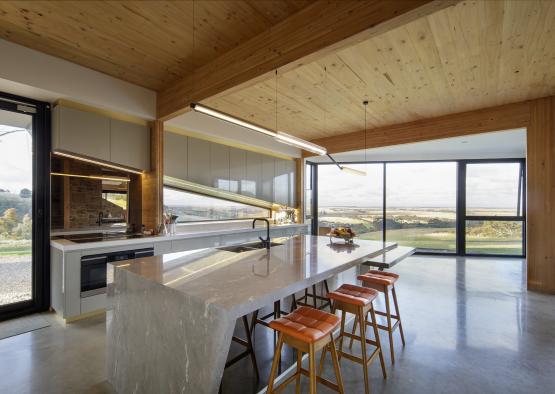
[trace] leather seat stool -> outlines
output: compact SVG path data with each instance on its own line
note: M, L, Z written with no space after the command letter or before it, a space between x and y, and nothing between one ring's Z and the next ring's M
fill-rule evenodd
M339 342L339 350L338 348L339 360L343 357L362 365L364 375L365 393L368 394L370 390L369 386L368 365L372 363L375 358L379 356L384 379L387 378L384 359L379 336L373 304L373 300L378 296L378 292L373 289L355 285L345 284L334 291L329 293L329 296L332 301L332 310L334 314L336 310L341 310L341 327L339 337L335 340ZM361 358L350 353L343 352L343 339L346 337L360 341L361 345ZM346 313L353 313L357 319L366 323L360 326L359 335L355 335L355 330L350 333L345 331ZM373 327L375 340L366 338L366 329L367 325ZM322 353L320 363L320 373L323 366L323 362L326 355L325 349ZM367 345L373 345L375 348L369 356L367 352ZM367 319L369 312L372 319L371 322Z
M384 294L385 300L386 311L375 311L376 315L385 316L387 320L387 326L377 324L378 328L387 331L389 336L390 351L392 365L395 361L393 338L393 333L397 328L399 330L403 346L405 346L405 340L395 288L395 282L399 279L399 275L394 273L375 270L370 270L365 274L360 275L356 278L362 282L363 286L374 289ZM395 310L395 314L391 313L389 294L390 289L392 294ZM358 321L355 321L355 325L352 329L356 329L356 325ZM391 322L395 319L395 323Z
M270 322L269 326L279 333L278 341L271 369L267 391L268 394L281 391L289 383L296 379L296 393L300 391L300 375L308 376L310 380L310 393L315 394L317 390L317 381L340 393L344 393L343 384L339 364L332 333L339 324L339 318L332 314L308 307L302 306L283 317ZM296 372L277 387L273 388L277 367L280 360L282 347L284 343L297 350L297 357ZM336 379L336 384L316 374L315 352L324 348L331 351ZM302 353L309 353L309 371L302 368Z

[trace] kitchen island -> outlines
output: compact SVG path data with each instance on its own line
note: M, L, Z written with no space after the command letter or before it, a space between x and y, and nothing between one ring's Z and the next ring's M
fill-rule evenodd
M246 250L230 248L210 248L117 262L109 265L108 280L107 357L108 379L116 391L121 393L130 392L143 393L158 392L217 393L236 321L241 317L335 275L395 247L394 243L358 240L352 245L331 242L328 237L299 235L290 238L274 239L276 245L269 248Z

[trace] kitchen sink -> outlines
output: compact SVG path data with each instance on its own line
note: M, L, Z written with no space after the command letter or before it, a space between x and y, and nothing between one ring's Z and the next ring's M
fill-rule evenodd
M250 243L217 248L218 249L224 251L226 251L236 253L240 253L262 249L266 248L266 246L261 242L253 242L255 243ZM283 245L282 243L271 242L270 247L278 246Z

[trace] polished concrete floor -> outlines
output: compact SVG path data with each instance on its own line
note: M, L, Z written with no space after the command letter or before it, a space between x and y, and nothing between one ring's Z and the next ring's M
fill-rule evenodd
M555 297L525 291L525 264L520 259L494 259L431 257L418 256L407 259L392 270L402 275L397 287L407 343L403 349L397 333L395 337L396 364L389 364L389 348L386 334L382 334L389 377L384 381L377 361L370 368L370 381L373 393L503 393L555 392ZM101 316L66 326L53 316L46 316L52 321L49 327L0 341L0 393L111 393L110 385L105 381L105 318ZM273 334L262 326L256 328L256 349L261 371L261 382L254 381L250 361L246 359L225 370L222 393L255 393L266 384L273 351ZM347 393L362 393L364 385L360 366L343 359L342 371ZM284 371L291 363L292 353L285 351ZM324 374L331 379L333 375L329 357ZM349 280L355 272L346 272L341 279ZM332 392L319 385L319 393ZM304 393L309 388L303 380ZM294 385L284 392L294 392ZM242 334L238 325L237 335Z

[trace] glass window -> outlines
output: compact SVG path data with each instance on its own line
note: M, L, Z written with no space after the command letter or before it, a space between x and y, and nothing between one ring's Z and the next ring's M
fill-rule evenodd
M523 193L520 162L513 162L509 163L467 163L466 174L466 216L520 216L522 213L522 197Z
M250 219L258 217L270 217L270 210L268 209L203 195L193 193L185 191L164 187L164 210L178 216L177 223L204 221L223 220Z
M466 223L466 253L475 254L493 254L516 255L523 255L523 225L522 221L476 220L468 220Z
M331 226L350 226L358 235L361 239L382 240L383 216L383 164L349 164L348 167L367 172L366 176L355 175L341 171L336 165L319 165L318 170L318 214L319 234L326 234Z
M456 216L457 162L427 162L425 163L386 163L386 240L396 242L400 245L414 247L418 249L451 252L456 252Z

